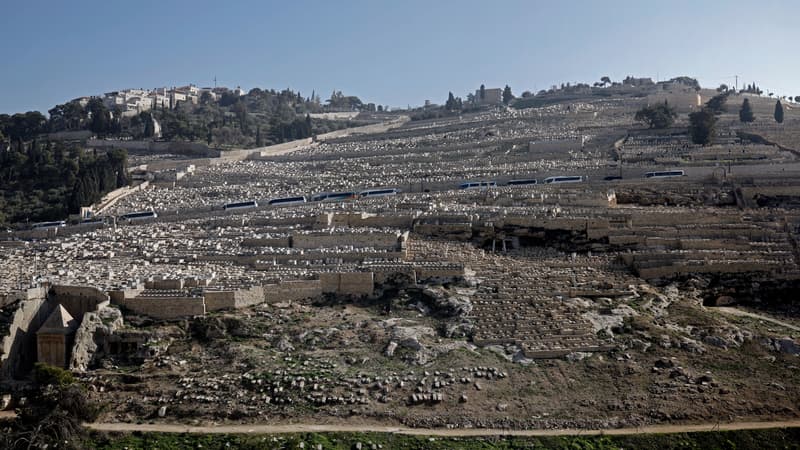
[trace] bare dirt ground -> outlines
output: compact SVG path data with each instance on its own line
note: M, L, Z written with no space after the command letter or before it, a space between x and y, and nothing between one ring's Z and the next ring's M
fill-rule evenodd
M93 398L109 405L99 420L106 423L183 422L188 426L310 422L344 427L356 418L372 427L397 426L420 428L609 429L666 424L797 420L800 415L800 371L797 357L776 351L774 341L786 336L786 330L752 318L719 314L704 306L692 284L657 287L637 283L636 277L602 268L602 257L583 261L596 269L581 276L563 268L563 257L515 257L485 254L485 265L501 271L511 268L529 274L533 284L558 283L559 277L571 276L630 283L631 294L616 298L564 299L562 307L582 312L597 323L598 334L614 343L611 351L572 354L560 359L526 359L512 346L475 347L464 334L444 332L460 322L426 309L420 292L403 292L394 297L388 314L383 301L364 304L284 303L225 313L168 326L155 323L142 328L170 337L166 351L141 365L111 358L85 378ZM436 249L468 262L470 247L443 243L447 248ZM471 295L469 286L451 286L443 291L450 296ZM386 351L391 341L399 344L391 355ZM440 393L441 398L413 397Z

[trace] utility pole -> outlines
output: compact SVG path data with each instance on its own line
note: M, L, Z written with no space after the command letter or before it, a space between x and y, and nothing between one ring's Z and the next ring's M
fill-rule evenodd
M735 89L738 93L738 75L733 76L735 77Z

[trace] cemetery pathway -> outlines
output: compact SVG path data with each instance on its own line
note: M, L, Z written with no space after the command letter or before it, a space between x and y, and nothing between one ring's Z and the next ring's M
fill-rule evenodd
M682 425L655 425L631 428L583 430L579 429L553 429L521 430L497 429L474 429L410 428L398 426L385 426L361 424L326 424L322 425L302 424L269 425L261 424L193 426L177 424L92 423L85 426L93 430L109 432L144 432L218 434L260 434L326 432L374 432L447 437L492 436L561 436L584 435L620 435L643 434L699 432L766 429L771 428L791 428L800 427L800 420L782 421L690 424Z
M800 327L766 316L748 312L736 308L730 307L718 307L714 309L721 312L726 314L750 318L754 319L761 320L775 324L800 333Z

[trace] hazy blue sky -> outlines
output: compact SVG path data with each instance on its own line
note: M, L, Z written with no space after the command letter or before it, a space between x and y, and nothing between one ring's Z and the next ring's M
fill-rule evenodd
M124 88L195 84L208 87L216 75L219 85L298 89L307 97L314 88L325 100L334 88L376 103L400 106L420 104L426 99L442 103L450 90L462 97L483 83L489 88L509 84L516 94L568 81L594 82L606 74L617 81L629 74L663 79L680 75L696 76L705 87L734 82L732 75L740 74L740 83L754 81L779 95L800 95L800 66L796 44L800 43L800 0L672 0L650 1L426 0L356 0L224 1L4 0L0 12L1 67L0 72L0 112L43 110L72 98Z

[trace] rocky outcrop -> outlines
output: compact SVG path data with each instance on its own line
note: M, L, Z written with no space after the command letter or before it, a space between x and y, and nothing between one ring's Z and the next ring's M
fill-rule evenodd
M769 349L777 352L795 356L800 356L800 345L792 339L788 337L773 339L767 338L762 341L763 345Z
M472 303L468 295L454 295L442 288L427 288L422 291L424 303L430 308L432 313L437 316L450 317L468 315L473 309Z
M75 340L70 360L69 366L71 370L82 372L87 370L93 364L98 348L98 343L103 341L106 337L112 334L123 325L123 320L121 312L118 309L110 307L104 307L95 312L89 312L84 315L82 322L75 335Z

